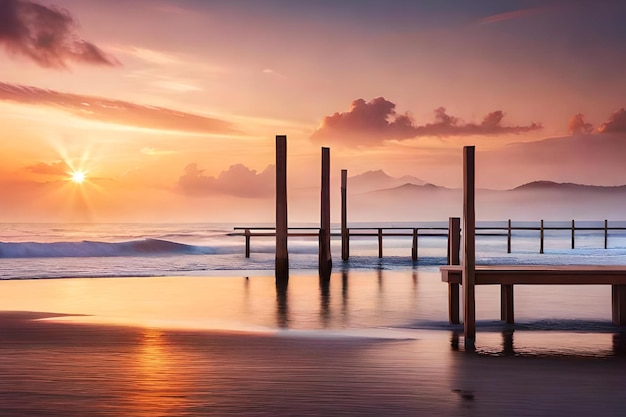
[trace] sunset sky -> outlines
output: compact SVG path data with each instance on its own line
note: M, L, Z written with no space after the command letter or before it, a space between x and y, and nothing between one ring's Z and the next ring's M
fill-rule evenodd
M441 186L459 187L461 146L472 144L481 152L516 143L573 135L616 135L626 141L626 2L619 0L321 0L55 0L47 1L0 0L0 90L2 221L248 221L255 205L270 202L273 192L274 136L288 135L289 187L318 193L320 146L331 146L333 177L344 167L353 175L380 168L392 176L412 175ZM483 179L479 187L509 188L528 178L499 180L498 175ZM83 183L69 181L72 171L86 172Z

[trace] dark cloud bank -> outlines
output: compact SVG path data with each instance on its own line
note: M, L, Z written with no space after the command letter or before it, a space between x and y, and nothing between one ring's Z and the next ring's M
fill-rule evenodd
M94 44L80 38L78 34L78 24L68 11L25 0L0 0L0 44L11 54L24 56L30 59L42 67L59 69L66 68L68 61L98 65L114 66L120 64L115 58L107 54Z
M448 114L445 108L441 107L435 110L435 122L422 125L416 124L408 114L398 114L395 109L396 105L382 97L378 97L368 102L362 99L354 100L349 111L342 113L338 112L324 118L320 126L311 137L312 141L341 144L352 146L359 146L378 145L387 140L405 140L423 136L456 136L517 134L541 129L542 125L535 123L525 126L506 126L502 124L505 112L498 110L487 114L480 123L465 123L458 118Z

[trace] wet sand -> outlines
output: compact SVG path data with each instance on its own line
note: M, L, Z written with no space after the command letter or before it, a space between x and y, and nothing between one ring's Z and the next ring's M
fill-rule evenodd
M622 415L626 404L624 371L626 362L623 356L593 357L563 354L538 356L495 355L457 351L450 331L416 331L413 337L384 338L311 332L196 331L130 326L73 323L50 320L54 313L22 312L1 312L0 320L0 416L25 416L331 416L485 415L494 416L578 415L611 416Z

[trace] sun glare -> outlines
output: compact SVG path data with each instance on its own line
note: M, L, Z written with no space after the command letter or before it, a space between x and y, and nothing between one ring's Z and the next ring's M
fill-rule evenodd
M75 171L71 173L70 180L76 184L80 184L84 182L86 178L86 173L83 171Z

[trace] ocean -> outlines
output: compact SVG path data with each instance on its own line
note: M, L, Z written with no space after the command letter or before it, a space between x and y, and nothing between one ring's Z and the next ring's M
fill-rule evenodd
M234 224L4 224L0 225L0 279L68 278L83 277L216 276L249 274L266 276L274 267L274 241L272 237L253 237L251 243L252 257L244 258L244 237L235 235ZM571 235L569 222L545 222L545 228L560 227L564 230L545 230L544 255L539 255L539 230L514 230L512 236L512 252L507 254L506 236L477 236L477 263L532 264L537 263L560 264L626 264L626 230L611 230L608 239L608 249L604 249L604 230L576 230L576 249L570 249ZM352 270L370 269L397 270L413 269L433 271L446 262L447 238L439 236L425 236L430 228L447 227L447 222L423 222L419 223L350 224L350 227L390 227L421 228L419 243L419 261L411 261L411 237L385 237L383 245L384 257L378 260L378 240L374 237L351 238L351 258L346 262L341 262L340 237L333 238L331 247L337 268ZM317 270L317 240L313 238L289 238L290 268L295 271ZM581 228L603 228L605 223L588 221L575 224ZM506 227L506 222L479 222L478 227ZM513 227L539 227L539 222L514 222ZM625 227L626 222L610 222L610 227ZM312 227L312 224L300 224L293 227ZM339 232L339 226L335 225L333 232ZM494 232L506 233L501 229Z
M626 405L623 371L626 367L626 332L611 324L611 289L607 286L517 286L515 294L516 324L510 326L499 321L499 287L478 286L476 351L464 352L462 325L450 325L447 319L447 286L441 281L438 267L446 262L446 237L419 236L419 260L411 261L411 237L385 237L383 259L379 259L376 237L352 239L350 261L340 261L340 239L333 239L333 273L329 282L320 281L317 272L316 238L290 238L290 277L287 289L275 286L273 238L252 237L250 258L244 257L244 237L233 236L234 224L3 224L0 233L0 416L46 416L397 416L420 415L449 416L620 415ZM604 250L604 230L576 230L575 249L571 249L571 231L564 229L545 232L544 253L539 255L539 231L513 230L511 254L507 253L506 235L477 237L478 263L626 264L626 232L611 230ZM358 225L352 227L423 227L443 227L446 223ZM603 227L603 222L576 222L579 227ZM539 222L514 222L514 226L535 227ZM479 223L483 227L506 226L506 222ZM566 228L570 222L544 224Z

